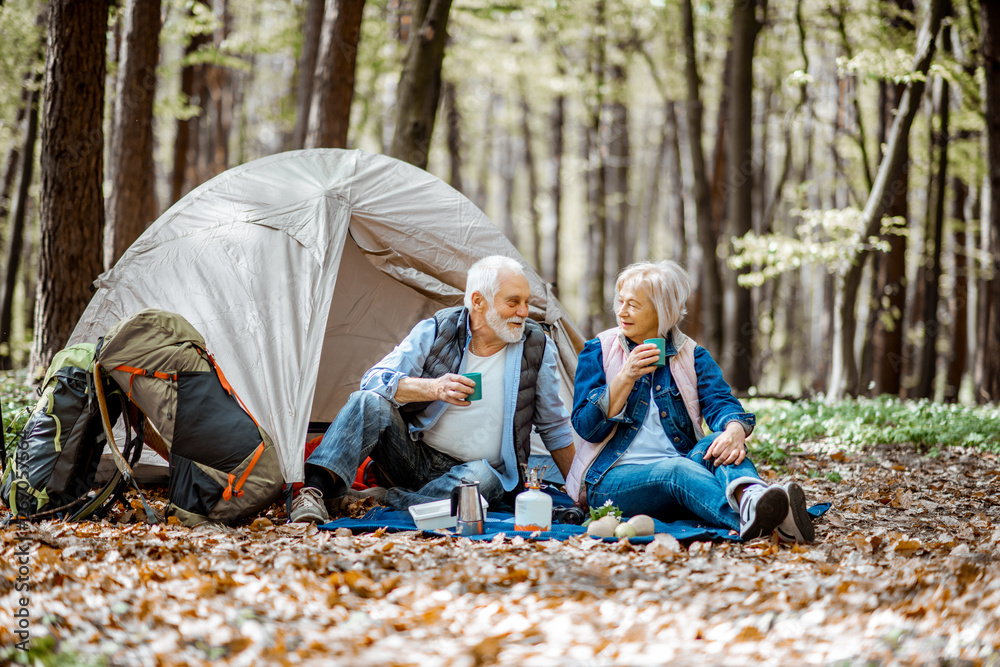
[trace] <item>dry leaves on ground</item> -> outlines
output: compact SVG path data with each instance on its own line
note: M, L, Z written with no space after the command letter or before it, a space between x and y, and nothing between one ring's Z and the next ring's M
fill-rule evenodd
M663 535L647 546L599 543L584 536L560 543L497 539L483 544L449 537L426 538L414 533L358 535L284 523L280 507L238 529L188 529L175 525L51 522L5 531L0 538L0 644L13 645L22 596L27 596L32 644L76 662L89 659L124 665L230 664L456 665L863 664L1000 664L1000 516L997 501L998 460L992 455L957 448L927 459L904 447L882 447L860 453L820 452L794 457L790 473L802 483L812 501L832 501L835 507L817 524L818 544L792 547L768 541L682 545ZM18 552L27 543L30 591L16 592Z

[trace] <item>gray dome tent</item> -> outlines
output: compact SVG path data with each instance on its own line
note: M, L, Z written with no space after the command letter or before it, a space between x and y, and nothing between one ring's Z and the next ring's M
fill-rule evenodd
M468 266L484 256L499 254L516 258L524 267L532 288L531 317L547 324L559 351L564 401L570 410L577 353L584 341L549 288L489 219L470 201L436 177L403 161L358 150L317 149L276 154L226 171L187 194L162 215L95 284L96 292L68 342L94 342L120 319L149 306L179 313L198 329L236 391L276 443L286 483L302 481L304 449L309 421L332 421L350 393L357 389L362 374L400 341L415 323L443 307L461 305Z

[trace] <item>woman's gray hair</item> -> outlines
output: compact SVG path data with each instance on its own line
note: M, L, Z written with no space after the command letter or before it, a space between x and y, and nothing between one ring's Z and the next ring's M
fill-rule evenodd
M498 255L486 257L474 263L468 271L464 302L465 308L472 310L472 294L478 292L492 305L500 283L500 274L505 271L518 275L525 276L524 271L520 263L510 257Z
M683 319L687 312L686 303L692 291L689 275L685 269L670 259L657 262L641 262L632 264L621 271L618 275L616 283L615 306L616 314L621 304L620 294L624 287L634 291L644 290L658 313L658 336L663 337Z

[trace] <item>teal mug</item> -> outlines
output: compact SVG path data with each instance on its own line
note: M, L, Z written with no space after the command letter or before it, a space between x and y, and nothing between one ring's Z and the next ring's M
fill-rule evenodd
M655 344L659 350L659 356L655 364L656 367L663 367L665 364L665 338L651 338L643 341L644 344Z
M473 380L475 383L475 388L472 393L465 398L469 401L474 401L482 399L481 373L475 372L470 373L464 373L463 376Z

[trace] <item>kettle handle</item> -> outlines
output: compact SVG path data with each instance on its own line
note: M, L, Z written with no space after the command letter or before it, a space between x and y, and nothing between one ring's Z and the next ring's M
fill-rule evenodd
M453 487L450 497L450 516L457 516L459 500L460 491L462 487L460 485Z

